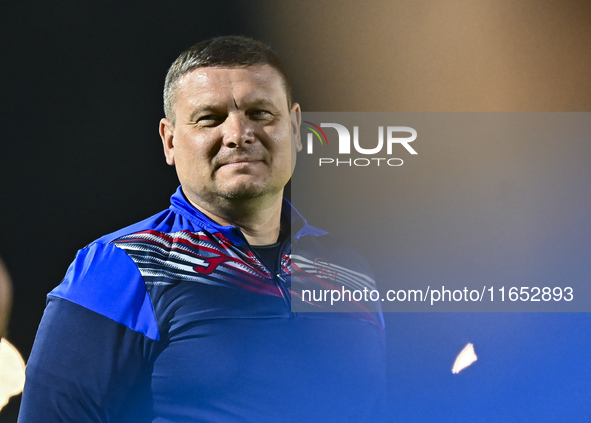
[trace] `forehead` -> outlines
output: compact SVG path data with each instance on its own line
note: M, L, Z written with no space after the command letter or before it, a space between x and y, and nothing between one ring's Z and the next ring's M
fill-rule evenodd
M275 102L284 101L287 105L287 96L283 79L277 70L268 65L256 65L256 66L225 68L210 67L198 68L183 76L179 81L177 88L176 106L193 106L205 103L224 103L231 100L235 103L264 100Z

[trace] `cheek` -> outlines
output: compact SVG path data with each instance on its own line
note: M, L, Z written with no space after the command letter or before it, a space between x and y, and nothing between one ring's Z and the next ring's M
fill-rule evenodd
M198 183L204 180L209 170L208 162L203 153L196 149L192 148L187 148L187 146L181 146L175 153L176 170L180 179L184 179L185 183Z
M211 152L206 148L209 144L207 141L190 134L183 134L177 145L175 147L175 152L176 160L180 161L184 166L195 167L199 162L201 168L207 161Z

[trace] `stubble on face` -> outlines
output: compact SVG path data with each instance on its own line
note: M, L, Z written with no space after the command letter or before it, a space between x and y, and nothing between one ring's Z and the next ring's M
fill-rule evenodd
M268 183L271 176L267 173L267 177L262 180L259 179L240 183L239 178L243 177L245 179L252 175L254 171L253 167L264 167L269 168L272 166L272 155L263 145L261 141L254 144L248 144L230 149L221 149L211 160L212 175L211 176L214 186L211 192L213 198L218 197L229 200L245 200L259 198L271 194L277 193L279 190Z

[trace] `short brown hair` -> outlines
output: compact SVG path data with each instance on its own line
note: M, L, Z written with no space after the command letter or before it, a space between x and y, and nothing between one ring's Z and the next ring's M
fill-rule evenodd
M174 104L178 81L186 74L198 68L209 67L245 67L257 65L268 65L277 70L283 79L289 108L291 104L291 88L284 67L274 52L264 43L242 36L223 36L200 42L183 52L172 64L166 76L164 90L164 110L166 118L174 124L175 120Z

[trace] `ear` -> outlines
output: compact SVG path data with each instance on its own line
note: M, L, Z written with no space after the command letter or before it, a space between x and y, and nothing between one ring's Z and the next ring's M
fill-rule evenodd
M159 133L161 137L162 141L167 164L172 166L175 164L174 155L174 126L168 119L164 118L160 120L159 129Z
M292 138L294 138L296 145L296 151L299 152L302 150L301 135L300 136L301 116L301 109L299 103L293 103L291 109L291 118Z

